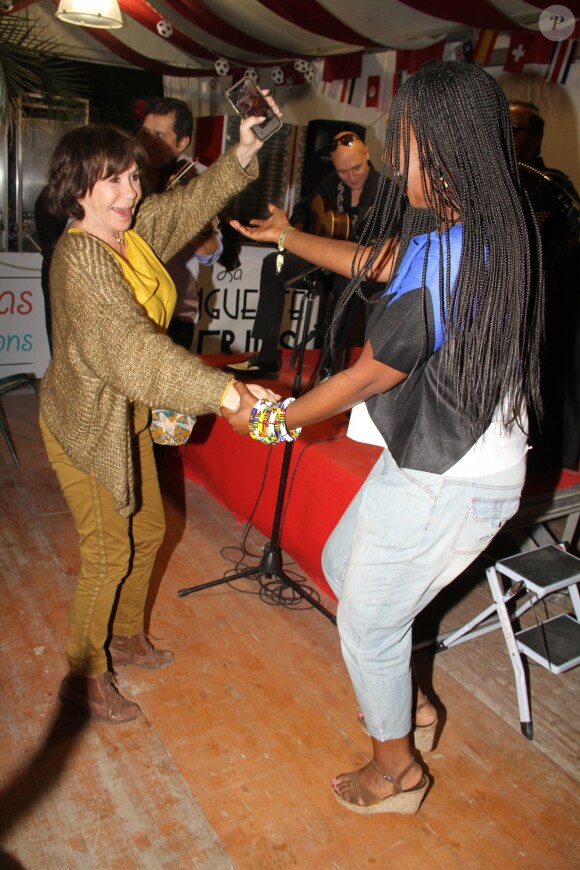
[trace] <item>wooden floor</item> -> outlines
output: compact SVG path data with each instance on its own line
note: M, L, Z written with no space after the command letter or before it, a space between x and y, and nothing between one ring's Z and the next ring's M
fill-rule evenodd
M119 675L122 691L142 705L143 717L129 726L107 726L68 717L57 703L58 684L65 671L64 651L68 610L79 562L76 534L39 439L36 396L23 390L1 398L22 464L16 468L2 439L0 446L0 565L2 600L0 619L2 710L0 738L0 866L42 870L141 868L352 870L356 868L571 868L580 866L579 781L580 667L557 677L535 665L531 669L535 738L531 743L520 734L512 670L499 631L421 660L430 694L440 703L442 726L436 750L424 759L433 783L417 816L379 815L363 817L346 812L333 800L328 778L363 764L368 757L369 743L357 725L355 700L342 662L335 626L319 611L272 606L259 599L256 580L238 581L239 592L224 584L180 599L177 590L222 576L226 563L220 551L239 546L244 528L197 486L164 477L168 534L154 577L150 631L157 645L174 649L174 666L153 674L128 667ZM422 635L460 625L490 601L480 565L457 583L457 594L422 621ZM264 539L251 531L246 547L257 553Z

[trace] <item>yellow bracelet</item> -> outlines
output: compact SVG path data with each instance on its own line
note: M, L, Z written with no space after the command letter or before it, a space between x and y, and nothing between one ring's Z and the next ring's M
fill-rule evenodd
M237 382L235 377L232 377L226 385L222 393L220 400L220 409L223 405L223 402L226 394L231 385L232 386Z
M281 253L285 250L284 245L285 239L287 234L292 231L297 231L297 228L290 225L283 229L279 236L278 241L278 249Z

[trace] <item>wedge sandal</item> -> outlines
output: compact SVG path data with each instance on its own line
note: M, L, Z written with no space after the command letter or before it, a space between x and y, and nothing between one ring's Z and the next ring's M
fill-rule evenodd
M392 794L384 798L378 798L364 783L357 772L340 775L348 777L349 785L349 792L348 799L343 799L333 788L333 794L337 801L348 810L358 814L374 814L390 812L404 814L415 814L419 808L429 784L429 777L423 772L420 782L411 789L404 790L401 784L414 766L419 766L414 759L409 766L403 773L398 781L381 771L373 759L372 764L375 769L385 780L392 784L394 790Z

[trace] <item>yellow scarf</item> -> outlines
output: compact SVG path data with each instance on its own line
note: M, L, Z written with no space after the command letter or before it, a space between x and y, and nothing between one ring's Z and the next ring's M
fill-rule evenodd
M175 307L177 295L174 282L148 244L133 230L129 230L124 233L126 258L121 257L114 249L110 248L122 269L125 279L132 288L135 298L143 307L151 320L165 333ZM84 232L84 230L72 228L68 232Z

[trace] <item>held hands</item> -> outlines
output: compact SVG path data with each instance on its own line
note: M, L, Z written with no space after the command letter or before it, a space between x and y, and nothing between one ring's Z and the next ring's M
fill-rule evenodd
M249 435L248 423L252 409L257 399L273 402L279 401L281 396L266 388L256 384L245 385L236 380L230 387L224 397L221 413L239 435Z
M240 126L240 136L239 143L236 149L236 155L241 166L245 169L262 146L263 142L256 137L252 129L256 123L260 123L265 120L265 116L249 116L241 121ZM267 90L262 89L262 92L275 114L280 118L282 113L271 95L269 95Z
M286 423L286 409L295 399L291 397L280 402L281 396L258 385L251 385L247 388L236 380L228 389L222 401L221 413L239 435L250 435L253 439L269 445L281 442L291 442L300 436L301 428L289 429ZM233 406L232 400L235 390L238 400L237 408Z
M279 401L281 399L281 395L276 393L269 389L257 384L247 384L247 390L257 399L275 402Z
M253 219L250 221L251 227L243 226L238 220L231 220L230 225L244 236L255 241L264 242L272 242L277 243L283 230L289 226L289 220L284 210L271 203L268 206L271 216L269 219Z

